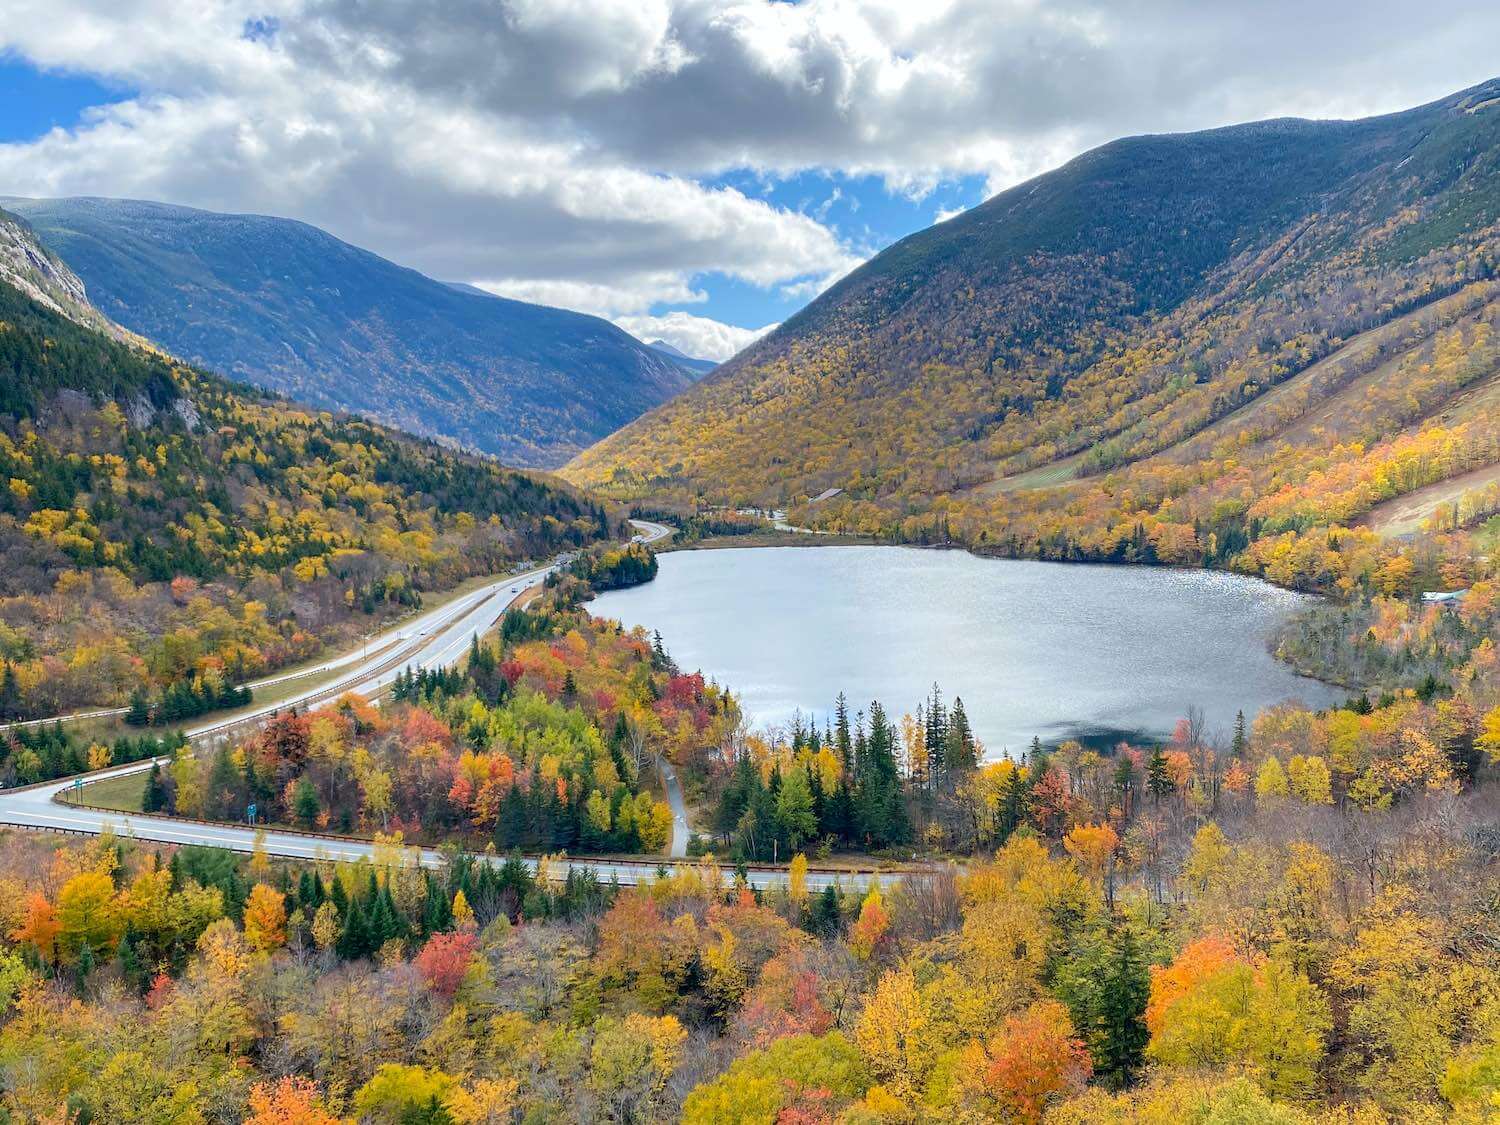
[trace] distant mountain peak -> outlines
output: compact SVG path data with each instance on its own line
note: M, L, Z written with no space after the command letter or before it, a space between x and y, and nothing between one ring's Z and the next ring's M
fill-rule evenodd
M1134 535L1183 519L1170 533L1226 559L1270 522L1224 514L1282 483L1275 453L1284 444L1314 460L1334 432L1347 449L1448 414L1483 433L1496 433L1500 378L1464 397L1434 389L1382 398L1374 388L1419 383L1431 360L1422 354L1451 297L1485 340L1500 310L1471 307L1500 289L1500 81L1491 81L1409 110L1355 121L1270 120L1197 132L1121 137L886 248L690 389L577 457L564 475L585 486L627 481L642 493L697 502L770 505L843 488L814 515L871 533L1002 544L1005 551L1074 559L1121 528ZM1485 352L1466 337L1448 348L1469 355L1471 381L1489 377ZM1399 351L1410 364L1388 374L1366 369ZM1471 466L1496 455L1478 438Z
M671 358L692 374L694 378L708 373L719 365L716 361L691 356L665 340L660 338L647 342L646 346Z
M529 467L551 468L689 385L693 380L683 361L648 347L602 318L503 298L467 286L441 283L295 220L247 214L224 214L157 202L92 198L0 200L23 217L49 254L29 268L40 277L59 259L72 268L52 280L52 301L65 300L70 278L81 278L99 311L184 359L323 408L354 411L400 428ZM25 255L10 251L18 273Z

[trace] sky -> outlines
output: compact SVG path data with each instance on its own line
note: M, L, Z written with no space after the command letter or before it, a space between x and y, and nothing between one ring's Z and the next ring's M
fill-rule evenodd
M663 338L690 354L723 360L882 248L1118 135L1197 129L1274 116L1355 117L1418 105L1500 74L1500 2L1470 0L719 0L9 0L0 29L0 195L129 197L297 218L437 278L605 316L644 339Z

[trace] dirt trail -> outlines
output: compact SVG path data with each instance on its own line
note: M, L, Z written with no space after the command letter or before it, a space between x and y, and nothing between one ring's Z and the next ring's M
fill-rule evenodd
M1368 513L1362 522L1385 538L1409 537L1420 531L1422 523L1442 507L1458 500L1467 492L1483 488L1493 483L1500 483L1500 464L1481 468L1419 489L1379 504Z

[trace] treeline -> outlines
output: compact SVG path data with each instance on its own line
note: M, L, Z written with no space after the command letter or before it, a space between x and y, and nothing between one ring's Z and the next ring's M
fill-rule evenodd
M621 535L623 522L603 506L555 480L516 471L348 416L308 410L120 342L35 304L13 287L0 284L0 539L8 564L7 621L0 629L0 653L13 669L0 708L19 718L125 702L137 687L180 716L198 713L181 684L215 669L233 669L236 679L301 659L325 641L353 635L357 620L421 605L421 592Z
M568 566L564 573L584 583L593 591L600 592L639 585L653 580L658 572L658 563L654 551L646 544L632 542L622 547L596 547L580 552ZM556 576L549 576L549 582L555 586L558 580Z
M33 784L156 757L169 757L188 743L180 733L173 732L158 738L150 736L120 737L108 742L95 741L81 737L59 722L32 726L17 726L0 733L0 783L5 787Z
M907 731L907 744L878 701L851 720L846 699L839 695L831 724L822 732L798 719L793 728L787 764L777 761L764 774L748 749L738 754L723 786L714 817L714 831L731 845L735 856L762 861L791 856L810 842L829 848L885 849L913 842L913 803L924 806L953 789L976 768L978 748L960 698L949 712L935 686L917 740ZM920 741L921 753L914 762L906 746Z
M630 511L638 518L664 523L674 527L674 541L678 543L692 543L708 538L747 535L767 530L770 524L764 519L728 510L707 509L703 510L666 508L658 509L635 504Z
M739 717L730 697L698 676L680 674L657 643L610 622L597 621L553 590L530 609L510 610L502 620L499 645L474 638L463 665L444 669L403 669L395 679L390 707L377 711L352 695L330 709L307 715L279 714L247 743L176 761L146 778L145 803L150 812L238 821L253 813L258 821L343 833L404 831L409 837L533 852L655 852L669 843L672 827L671 811L647 791L654 755L680 742L679 763L689 774Z
M153 695L141 687L132 693L124 721L132 726L164 725L200 716L213 711L247 706L254 700L250 686L234 684L214 675L200 675L170 683Z

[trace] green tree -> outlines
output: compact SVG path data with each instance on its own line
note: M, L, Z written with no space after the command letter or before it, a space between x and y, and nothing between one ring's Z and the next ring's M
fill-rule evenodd
M1150 980L1147 967L1131 928L1126 924L1118 929L1110 959L1100 986L1096 1027L1098 1035L1093 1038L1093 1054L1096 1074L1115 1084L1128 1084L1142 1065L1149 1034L1144 1017L1150 991Z
M810 839L817 831L817 823L813 810L813 798L806 771L800 768L793 767L783 780L777 795L776 816L781 837L785 840L789 852L796 852L806 840Z

